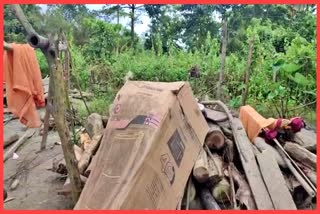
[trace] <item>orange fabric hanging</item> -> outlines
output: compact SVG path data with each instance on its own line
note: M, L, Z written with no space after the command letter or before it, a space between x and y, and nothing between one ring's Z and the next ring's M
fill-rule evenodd
M45 107L45 98L42 83L42 79L40 70L34 49L27 44L13 44L12 45L13 50L9 51L4 51L4 80L6 83L6 93L7 103L9 111L19 118L20 122L31 128L40 127L41 123L40 118L36 110L36 107Z

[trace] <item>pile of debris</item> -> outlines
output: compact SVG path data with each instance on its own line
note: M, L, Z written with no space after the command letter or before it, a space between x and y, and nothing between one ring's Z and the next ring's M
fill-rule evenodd
M74 146L79 169L84 187L75 209L170 209L205 210L243 209L252 210L315 209L316 185L316 132L305 127L296 133L288 133L281 129L271 143L260 136L255 137L253 141L249 139L245 126L236 113L231 113L223 103L219 101L197 103L190 92L189 86L184 83L157 83L129 81L118 93L111 109L109 120L95 113L89 116L85 130L81 130L79 146ZM54 163L55 171L66 175L67 171L64 162ZM59 193L68 195L71 191L70 182L69 178ZM151 110L160 113L143 116Z
M221 102L204 102L204 104L209 104L214 103L214 105L206 105L202 107L207 121L210 128L203 147L194 166L193 170L185 190L184 198L181 205L181 209L191 209L195 210L206 209L214 210L225 209L251 209L276 210L315 209L316 185L316 133L312 130L308 130L304 128L299 132L290 135L290 143L287 135L285 139L280 133L275 140L278 144L275 143L271 144L261 137L256 137L254 142L250 142L244 127L240 119L229 114L225 113L226 107Z

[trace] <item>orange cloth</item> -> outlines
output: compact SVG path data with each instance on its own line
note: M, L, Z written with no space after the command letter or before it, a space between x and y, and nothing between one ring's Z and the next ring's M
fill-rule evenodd
M240 107L240 113L239 117L244 127L251 142L254 142L254 140L259 134L263 128L268 128L273 129L274 125L275 125L276 119L272 118L268 118L268 119L265 118L256 111L255 109L248 105Z
M45 107L45 98L43 90L41 73L39 67L35 52L33 48L27 44L11 44L13 51L4 51L4 80L6 83L6 96L7 100L8 108L15 116L19 117L20 122L31 128L39 127L41 123L39 116L36 110L36 107Z

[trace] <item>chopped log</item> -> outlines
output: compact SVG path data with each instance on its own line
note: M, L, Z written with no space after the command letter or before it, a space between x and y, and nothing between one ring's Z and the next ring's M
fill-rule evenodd
M209 186L213 186L222 180L223 172L222 173L223 162L219 155L215 153L213 155L211 152L207 146L206 145L206 150L209 156L208 159L208 163L209 179L207 183Z
M200 183L203 183L209 180L208 162L207 155L204 149L202 148L198 156L193 169L193 175L196 180Z
M316 151L316 138L317 140L316 134L314 131L305 129L304 128L300 130L300 132L295 133L293 141L300 145L304 148L310 151L315 153Z
M206 210L221 210L218 204L213 197L210 192L209 189L205 188L200 188L200 199L203 206Z
M285 146L284 144L284 148L288 153L288 154L296 160L300 162L304 165L313 169L316 169L316 155L299 145L294 143L286 142Z
M312 188L306 181L293 165L289 159L286 156L283 152L283 151L278 148L277 148L281 156L282 156L286 163L288 167L292 173L302 186L308 194L311 197L315 197L316 193L315 192Z
M269 193L275 209L278 210L290 209L291 210L296 210L297 208L287 187L283 176L279 167L271 151L267 149L261 153L256 156L260 167L260 170Z
M279 166L284 167L282 168L287 168L286 162L283 159L276 148L267 143L266 142L263 138L259 137L258 137L254 139L254 144L260 151L269 150L272 154L273 156L276 160Z
M89 146L90 148L91 139L88 133L80 133L80 140L81 148L83 148L83 150L88 150Z
M219 126L209 122L208 124L210 128L205 140L205 144L207 144L210 149L216 149L218 150L224 147L225 146L225 142L224 135Z
M210 120L214 122L222 122L227 120L228 119L226 114L220 111L213 110L208 108L205 108L204 111L205 111L206 119Z
M232 141L228 139L226 139L227 149L227 155L229 164L228 165L228 172L230 176L229 177L230 185L231 193L230 191L231 197L231 205L235 210L237 207L236 196L235 192L235 188L233 174L233 169L234 165L233 161L234 157L234 146Z
M12 157L13 153L29 138L33 136L36 130L36 128L32 128L34 129L28 129L19 139L19 140L14 143L4 155L4 163L8 158Z
M100 144L102 136L100 133L99 135L95 135L92 139L92 142L90 143L90 147L88 147L88 149L84 151L81 157L81 158L78 163L78 167L81 174L84 173L85 170L89 164L91 158L98 148Z
M230 184L226 178L224 178L212 188L212 194L215 200L220 203L224 203L230 201L230 192L231 188Z
M79 162L83 153L83 151L79 146L75 145L74 144L74 149L77 162L78 160Z
M240 207L243 207L243 204L247 210L253 210L257 209L255 203L250 187L247 182L244 176L239 172L235 166L232 166L232 175L234 180L238 187L237 191L236 192L236 198L240 203ZM227 170L224 171L225 175L230 177L229 171Z

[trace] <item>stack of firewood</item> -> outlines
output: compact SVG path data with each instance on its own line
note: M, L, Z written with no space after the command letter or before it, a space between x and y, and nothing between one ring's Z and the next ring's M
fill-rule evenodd
M253 143L248 138L241 122L236 115L229 112L225 105L219 101L214 103L207 102L203 111L209 126L210 130L205 140L203 149L201 150L185 189L184 197L178 209L189 209L193 210L206 209L214 210L225 209L293 209L314 209L316 190L312 187L316 187L316 135L314 131L303 129L299 132L293 135L291 142L280 142L281 150L274 144L267 143L263 138L257 137Z

